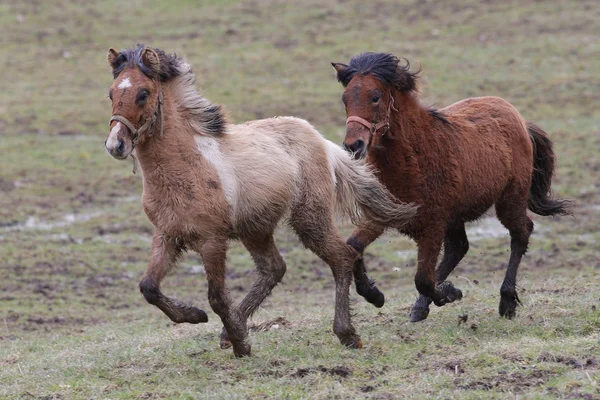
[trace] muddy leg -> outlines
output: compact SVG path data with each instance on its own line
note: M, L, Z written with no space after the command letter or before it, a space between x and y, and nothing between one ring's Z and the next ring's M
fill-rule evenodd
M383 306L385 302L384 294L376 287L374 280L369 279L363 257L362 256L365 248L374 241L382 234L384 229L378 226L377 227L359 228L355 228L352 234L348 239L346 243L354 248L361 255L354 261L353 272L357 293L369 302L379 308Z
M349 287L352 280L352 268L358 253L350 246L346 245L334 226L331 210L327 210L320 204L313 203L300 205L293 210L290 222L296 232L305 246L311 250L329 265L334 276L336 288L334 321L333 328L334 332L342 344L351 348L362 348L362 342L351 323L349 300ZM331 204L324 200L323 204Z
M516 287L517 272L520 264L521 259L527 250L530 235L533 230L534 225L530 218L526 216L526 209L524 204L520 207L504 199L496 204L497 217L505 227L509 230L511 238L511 253L505 277L500 290L501 298L499 306L499 312L501 316L510 319L514 318L516 314L516 307L521 304L520 300L517 294Z
M225 275L226 269L225 262L226 258L227 242L226 238L216 238L203 244L197 249L204 262L208 283L208 292L209 302L214 312L220 317L227 332L233 347L233 351L236 357L250 356L251 352L251 348L248 338L246 320L242 314L232 307L232 302L227 290L225 282Z
M280 282L284 275L286 270L286 265L274 243L274 239L271 234L261 238L245 239L241 240L252 256L257 268L258 274L258 278L247 295L237 307L238 311L243 315L246 321L271 292L274 287ZM223 327L220 340L220 348L225 349L231 347L231 342L228 337L227 330Z
M146 272L139 285L141 292L149 303L155 305L167 315L173 322L180 323L186 322L195 324L208 321L208 317L204 311L190 305L183 304L176 300L163 295L159 287L160 283L167 274L174 266L182 253L183 249L182 245L174 238L170 238L157 231L154 234L152 246L152 255L147 268Z
M437 269L437 284L444 282L462 259L469 249L469 245L464 224L453 229L449 230L444 239L444 255L442 260ZM433 300L421 294L411 309L410 318L410 322L417 322L426 319L430 311L429 306Z
M462 298L462 292L453 286L451 282L445 281L437 284L436 273L435 267L441 246L443 236L432 231L426 236L418 240L418 265L415 280L416 287L420 294L430 298L436 306L442 306L448 303L451 303Z

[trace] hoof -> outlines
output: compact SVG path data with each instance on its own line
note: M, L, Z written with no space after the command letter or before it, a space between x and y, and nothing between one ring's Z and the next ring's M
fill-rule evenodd
M359 349L363 348L363 343L361 338L357 335L355 337L342 340L341 338L340 341L345 347L355 349Z
M250 344L244 343L240 343L242 344L233 345L233 351L236 358L250 357L251 355L251 348Z
M416 301L411 310L410 315L410 322L418 322L424 320L428 317L430 310L429 306L433 301L427 297L423 295L419 295Z
M220 335L220 343L219 345L220 349L224 350L228 349L232 347L232 343L229 339L227 332L225 328L224 327Z
M501 294L501 298L499 306L499 312L500 316L509 319L509 320L515 318L516 314L516 310L517 306L521 304L521 302L516 292L511 292L513 293Z
M384 295L377 287L373 286L365 296L364 296L367 301L375 306L375 307L380 308L385 304L385 297Z
M202 310L195 307L191 307L186 317L187 317L187 322L194 324L203 323L209 322L208 321L208 317L205 311Z
M462 292L458 289L454 287L452 283L448 281L444 281L436 286L436 293L437 299L433 300L436 306L440 307L444 305L449 303L453 303L454 301L461 300L463 296Z
M429 307L425 308L416 308L416 306L413 306L410 313L410 322L419 322L425 320L428 316L430 311Z

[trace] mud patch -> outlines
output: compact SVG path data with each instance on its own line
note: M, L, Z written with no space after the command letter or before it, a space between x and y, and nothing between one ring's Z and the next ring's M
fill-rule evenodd
M597 358L593 356L584 358L580 360L576 358L568 356L558 355L554 355L547 352L543 352L538 358L538 362L550 362L562 364L571 367L575 369L581 369L596 368L600 366L600 362Z
M305 368L299 368L289 376L296 378L303 378L310 374L316 374L318 373L345 378L353 374L349 367L342 366L338 366L329 368L323 366L319 366L315 368L311 367Z
M465 379L458 378L453 381L456 387L463 390L489 390L493 389L505 392L523 393L528 389L534 387L538 387L546 383L549 379L558 374L555 372L534 368L530 371L524 370L523 372L519 371L499 371L497 375L483 378L478 380L469 381Z

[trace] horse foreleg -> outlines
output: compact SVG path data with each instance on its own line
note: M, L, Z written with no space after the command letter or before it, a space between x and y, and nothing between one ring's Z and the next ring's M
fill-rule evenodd
M250 356L251 352L251 346L248 340L246 318L242 314L232 307L232 301L228 293L225 282L227 239L223 238L209 241L201 245L197 250L203 260L206 272L208 283L208 292L209 302L214 312L220 317L232 344L234 353L236 357Z
M431 299L437 306L441 306L462 299L462 292L453 286L451 282L445 281L437 283L435 266L441 247L443 235L436 235L431 233L418 241L418 263L417 272L415 276L415 283L419 293Z
M258 277L249 292L238 306L237 309L244 317L247 320L271 292L276 285L280 282L284 275L286 270L286 265L278 250L275 245L272 234L265 237L241 240L250 253L256 265L258 273ZM223 328L220 339L220 346L223 350L232 346L227 330Z
M379 308L383 306L385 302L385 295L376 287L375 282L368 277L364 260L362 255L365 248L378 238L383 232L384 228L380 226L370 226L368 227L356 227L346 243L354 248L360 255L355 261L353 267L353 272L357 293L366 299L370 303Z
M204 311L193 306L184 304L176 300L163 295L159 287L161 282L167 274L175 265L177 260L182 253L183 248L175 238L171 238L166 236L157 230L154 234L152 245L152 255L147 268L146 272L139 285L141 293L149 303L155 305L169 317L173 322L180 323L186 322L195 324L208 321L208 317Z
M437 269L437 284L443 283L462 259L467 252L469 248L468 238L467 238L464 224L453 229L449 230L444 239L444 256ZM410 322L417 322L426 319L430 311L429 306L432 300L424 295L420 294L417 300L413 306L410 313Z

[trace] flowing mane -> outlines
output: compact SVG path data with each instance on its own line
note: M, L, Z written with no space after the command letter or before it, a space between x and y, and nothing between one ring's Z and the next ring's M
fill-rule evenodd
M195 86L196 80L191 67L183 58L174 53L167 53L160 49L152 48L159 58L160 63L157 71L150 68L143 62L143 53L146 48L143 44L139 44L132 48L121 51L112 64L113 70L113 76L115 80L126 67L136 67L145 75L154 80L160 80L162 84L170 85L177 96L178 110L187 119L195 133L218 137L224 133L227 119L220 105L214 104L202 96Z
M190 64L178 59L179 63L178 67L178 74L172 81L171 85L174 92L178 94L178 110L187 120L195 131L199 134L203 134L216 137L223 135L228 122L221 105L215 104L203 97L196 87L196 79Z
M365 52L353 57L346 68L342 71L338 72L337 77L338 80L345 88L356 74L363 75L372 75L388 86L391 86L402 92L412 92L417 91L417 83L421 69L415 72L410 72L410 63L404 58L405 65L400 65L400 59L391 54L385 53L381 53Z

